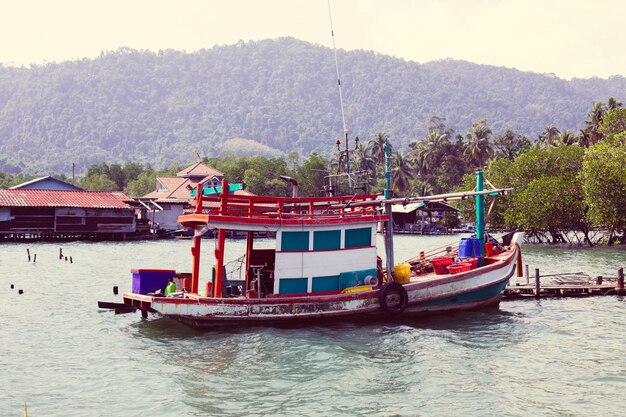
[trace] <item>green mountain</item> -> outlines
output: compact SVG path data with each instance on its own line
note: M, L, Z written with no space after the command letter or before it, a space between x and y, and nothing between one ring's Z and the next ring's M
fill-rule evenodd
M78 173L94 163L133 160L161 167L173 161L185 162L203 156L236 153L239 145L243 154L260 153L279 155L295 149L305 155L313 151L331 155L336 140L343 132L332 49L290 38L217 46L194 53L167 50L156 53L126 49L101 54L100 58L19 68L0 66L0 171L31 173L70 172L74 162ZM495 134L509 127L533 138L549 123L563 129L579 130L593 101L605 101L611 96L620 97L626 89L626 78L618 76L607 79L562 80L553 76L452 60L420 64L366 51L338 51L349 134L367 140L380 130L389 133L396 148L423 136L427 122L432 115L445 116L447 125L464 133L475 119L486 118Z

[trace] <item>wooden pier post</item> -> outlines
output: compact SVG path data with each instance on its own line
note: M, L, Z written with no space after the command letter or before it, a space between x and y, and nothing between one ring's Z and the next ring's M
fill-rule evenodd
M539 268L536 268L535 271L535 298L540 298L540 272Z
M623 268L618 269L617 286L616 291L618 295L623 295L624 293L624 272Z

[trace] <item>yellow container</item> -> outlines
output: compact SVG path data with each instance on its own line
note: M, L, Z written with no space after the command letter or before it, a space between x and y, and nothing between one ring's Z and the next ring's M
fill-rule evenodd
M355 286L346 288L341 291L342 294L347 294L363 292L372 290L372 285L361 285L359 286Z
M392 275L395 281L401 284L405 284L410 282L410 274L411 268L410 264L397 264L394 268Z

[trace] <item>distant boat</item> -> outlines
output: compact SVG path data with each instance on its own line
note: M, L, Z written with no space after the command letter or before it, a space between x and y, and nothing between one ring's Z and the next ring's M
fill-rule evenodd
M498 196L509 190L482 190L482 172L478 172L478 191L412 198L411 201L445 201L475 197L477 202L477 238L461 240L459 248L435 258L419 255L397 266L393 262L393 227L389 227L391 210L382 211L400 200L374 195L356 195L336 197L290 198L231 194L226 179L216 194L207 195L199 183L196 193L194 212L179 217L179 223L195 231L192 247L192 273L183 275L172 270L133 270L133 290L122 295L126 304L141 310L144 315L152 313L171 318L197 328L288 323L336 322L342 320L395 318L427 313L439 313L498 305L509 279L517 271L521 273L521 233L515 234L507 246L494 242L484 242L483 203L485 196ZM239 271L227 273L224 263L227 231L239 231L247 234L246 254L240 259ZM217 233L213 274L203 291L199 291L202 235L211 230ZM386 222L385 234L386 268L376 254L376 226ZM255 248L254 232L275 232L274 248ZM166 295L165 286L176 280L177 290Z

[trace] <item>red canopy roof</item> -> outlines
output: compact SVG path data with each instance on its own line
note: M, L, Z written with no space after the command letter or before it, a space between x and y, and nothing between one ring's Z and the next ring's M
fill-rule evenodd
M0 207L64 207L87 208L128 209L132 207L125 203L133 200L121 192L70 191L62 190L13 189L0 190Z

